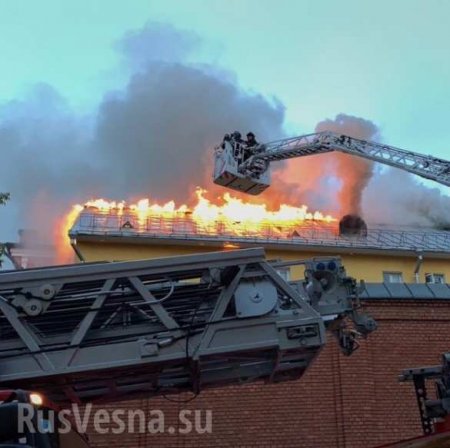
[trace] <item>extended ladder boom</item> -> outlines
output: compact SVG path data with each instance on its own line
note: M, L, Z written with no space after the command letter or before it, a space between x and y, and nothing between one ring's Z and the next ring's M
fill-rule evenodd
M393 147L388 145L371 142L328 131L280 140L264 144L249 146L241 140L227 134L221 144L215 148L215 154L214 183L243 192L255 195L259 194L270 186L270 163L298 157L327 153L336 151L360 157L402 169L427 179L435 181L443 185L450 186L450 162L439 158Z
M388 145L376 143L330 132L323 132L276 141L266 144L261 152L254 156L254 160L261 159L269 162L335 151L341 152L361 157L402 169L427 179L433 180L446 186L450 186L450 162L428 155L423 155L418 153L397 148Z
M358 286L352 278L346 276L339 259L331 258L296 262L305 266L305 282L287 283L276 272L277 264L265 262L263 249L249 249L241 251L221 252L143 261L89 264L6 272L0 274L0 387L30 389L44 392L56 402L72 401L117 400L123 398L189 391L198 392L203 388L260 379L275 382L301 377L325 343L325 328L336 334L344 352L349 355L356 347L355 333L342 327L345 317L351 317L358 333L367 334L377 326L372 318L358 313Z

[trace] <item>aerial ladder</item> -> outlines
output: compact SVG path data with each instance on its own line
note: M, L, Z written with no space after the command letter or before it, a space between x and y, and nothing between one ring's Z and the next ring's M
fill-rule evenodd
M271 162L281 161L299 157L337 152L359 157L400 169L446 186L450 186L450 162L430 155L426 155L333 132L326 131L296 137L283 139L264 144L253 145L249 147L242 141L238 132L226 135L220 145L215 147L214 182L219 185L253 195L258 195L271 185L270 168ZM450 446L450 353L442 354L442 364L436 366L405 369L398 379L403 382L408 381L413 382L424 435L392 444L384 445L378 448L425 448ZM435 398L430 399L427 390L427 383L431 380L435 381Z
M284 139L249 147L236 136L240 133L227 134L220 145L215 148L214 183L239 191L254 195L258 195L270 186L270 163L294 158L329 153L334 151L360 157L407 171L426 179L435 181L443 185L450 186L450 162L433 156L421 154L387 145L359 139L327 131L302 136Z
M206 388L262 380L273 383L300 378L320 352L326 342L326 331L335 335L343 352L348 356L358 348L358 340L376 329L376 321L361 310L359 298L364 286L347 275L339 257L325 257L289 262L267 261L261 248L138 261L92 263L0 272L0 389L27 390L39 393L58 404L116 401L133 398L189 392L194 396ZM296 281L287 281L277 272L289 266L304 268L304 277ZM0 416L8 410L0 405Z

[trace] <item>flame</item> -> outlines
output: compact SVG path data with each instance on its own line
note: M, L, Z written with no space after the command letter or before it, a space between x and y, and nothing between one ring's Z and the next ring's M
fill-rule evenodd
M196 192L197 198L197 203L193 209L192 216L197 225L201 228L220 225L226 231L239 235L243 233L248 234L263 234L269 229L273 230L279 228L291 227L301 225L308 221L317 221L326 223L330 223L336 221L332 216L323 214L317 211L313 213L308 211L308 207L305 205L298 207L286 204L281 204L278 210L274 211L267 210L266 204L257 204L245 202L241 199L236 198L227 192L222 196L221 201L223 205L212 204L205 196L208 191L198 188Z
M57 263L62 264L72 262L74 257L72 248L69 241L68 234L70 230L74 224L81 211L83 210L83 206L79 205L74 205L67 215L57 223L54 239L56 243L56 249Z
M75 205L65 218L60 230L65 236L66 244L60 250L62 255L72 251L68 241L67 235L79 216L88 215L95 218L96 228L104 226L105 230L128 230L134 232L145 232L157 234L209 235L267 237L282 237L295 230L312 224L326 226L334 223L338 220L328 214L324 214L318 211L311 212L306 205L296 206L282 203L277 210L269 210L266 204L259 204L248 202L233 196L227 192L217 198L214 202L207 198L208 191L197 187L196 194L196 202L190 206L184 204L177 206L173 200L161 205L148 199L142 199L135 203L128 204L124 201L109 201L102 199L92 199L83 206ZM223 247L231 248L234 244L227 242Z

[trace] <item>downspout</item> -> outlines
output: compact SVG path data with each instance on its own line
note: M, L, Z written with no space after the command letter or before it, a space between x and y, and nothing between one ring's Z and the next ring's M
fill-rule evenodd
M80 262L85 262L85 260L83 256L77 246L77 243L76 238L70 238L70 243L78 258Z
M15 269L20 270L24 269L23 268L14 256L12 255L11 250L12 245L10 243L6 243L3 245L4 251L4 253L13 265Z
M417 253L417 258L415 267L414 272L415 279L415 283L419 283L420 281L420 270L423 263L423 254L420 252Z

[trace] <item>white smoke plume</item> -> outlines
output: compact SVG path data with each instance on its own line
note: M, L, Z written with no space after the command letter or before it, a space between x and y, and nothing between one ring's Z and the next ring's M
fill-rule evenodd
M370 222L399 226L419 226L450 230L450 197L446 195L437 187L432 188L422 185L415 176L398 169L388 168L382 172L378 172L373 178L368 187L363 199L363 214L365 219Z

